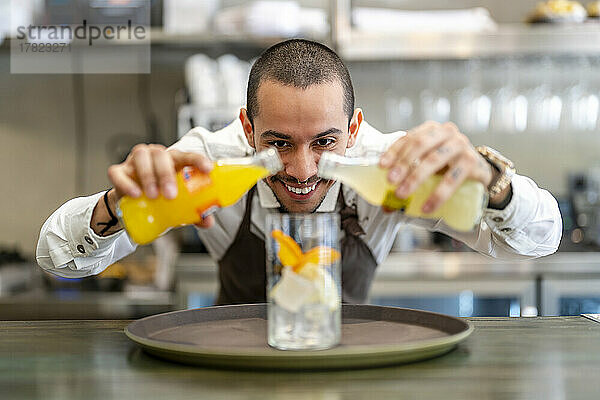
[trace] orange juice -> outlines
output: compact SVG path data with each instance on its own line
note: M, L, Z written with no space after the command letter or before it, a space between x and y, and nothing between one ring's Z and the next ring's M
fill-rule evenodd
M225 207L235 204L245 193L261 179L277 172L283 168L277 153L273 148L259 153L252 157L216 161L213 170L208 174L203 173L193 167L184 167L177 175L178 196L173 199L167 199L160 195L154 199L150 199L144 195L137 198L125 196L119 202L118 213L124 226L132 240L139 244L146 244L151 242L171 227L192 224L200 222L203 216L214 208Z

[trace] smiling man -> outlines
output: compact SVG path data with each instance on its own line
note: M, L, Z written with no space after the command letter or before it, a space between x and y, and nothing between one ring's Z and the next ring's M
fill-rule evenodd
M343 63L330 49L318 44L301 40L284 42L274 46L263 54L253 67L250 74L247 93L247 108L240 111L240 118L245 136L250 146L259 151L268 147L276 147L286 168L283 172L266 180L279 202L282 209L291 212L314 212L321 203L334 182L318 179L317 174L318 158L323 151L333 151L344 155L345 149L354 145L363 112L354 109L354 93L349 73Z
M271 78L262 83L256 96L256 103L261 104L260 113L250 101L247 111L242 109L240 116L245 135L250 146L258 151L271 147L277 148L285 167L284 171L265 180L279 201L282 209L289 212L314 212L323 200L334 182L320 179L317 175L318 158L323 151L332 151L342 154L355 143L356 134L348 134L348 121L351 121L351 132L357 132L359 123L345 112L339 99L343 98L343 90L340 84L335 81L329 84L313 85L298 90L299 85L285 85Z
M446 233L483 254L509 259L531 258L550 254L558 248L562 230L561 219L555 199L528 178L515 174L510 161L488 148L476 149L455 125L429 122L406 132L382 134L363 121L362 111L354 106L354 93L349 73L337 55L325 46L311 41L295 39L280 43L266 50L252 67L247 88L247 107L240 110L239 119L221 131L211 132L197 127L168 149L155 144L135 146L125 162L109 167L108 174L114 189L67 202L51 215L42 228L37 250L37 260L41 267L60 276L75 277L95 274L136 249L113 216L117 201L126 194L136 198L143 192L152 198L161 194L168 198L176 197L175 172L186 165L193 165L208 173L211 167L210 160L250 155L265 148L277 148L284 165L283 171L260 182L233 206L219 210L198 224L198 233L219 266L220 288L217 304L265 302L265 274L264 225L267 212L339 212L344 233L341 243L343 299L348 302L365 302L376 267L388 255L399 227L407 223ZM388 180L397 186L396 195L405 197L430 175L445 170L443 180L422 208L427 212L434 210L447 199L466 178L475 179L489 188L490 201L481 223L471 232L454 232L441 221L410 218L399 212L387 212L368 203L349 188L317 176L318 161L324 150L351 156L381 155L381 166L389 169Z

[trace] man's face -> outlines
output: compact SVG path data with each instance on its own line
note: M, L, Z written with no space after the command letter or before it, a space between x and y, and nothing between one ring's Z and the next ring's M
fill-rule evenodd
M354 134L349 134L347 117L343 109L343 91L339 82L313 85L305 89L288 86L269 80L262 81L257 93L259 112L255 117L253 131L243 109L240 116L249 142L257 151L272 147L277 149L284 165L284 170L265 180L273 191L283 209L289 212L314 212L324 199L334 181L322 179L317 176L317 167L321 154L326 151L344 154L347 147L351 147L354 143L358 125L350 127Z

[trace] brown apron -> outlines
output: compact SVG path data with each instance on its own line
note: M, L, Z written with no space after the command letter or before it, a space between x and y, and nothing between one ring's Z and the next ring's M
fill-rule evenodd
M257 187L254 187L248 192L244 216L234 240L219 263L220 289L216 304L220 305L227 304L258 303L266 301L266 266L265 241L251 232L251 204ZM341 225L346 235L341 239L342 267L342 301L349 303L365 303L377 264L369 248L360 237L365 234L358 222L356 208L345 205L341 187L338 199Z

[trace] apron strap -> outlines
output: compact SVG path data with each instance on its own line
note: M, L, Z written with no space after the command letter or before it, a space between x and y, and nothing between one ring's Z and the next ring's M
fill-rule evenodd
M343 189L340 184L340 195L338 198L338 206L340 209L340 214L341 226L345 233L349 235L357 237L366 235L358 221L358 216L356 203L351 206L346 204L343 192Z
M251 221L251 214L252 202L256 189L256 185L255 185L248 191L246 199L245 211L243 219L239 229L237 230L240 231L246 228L249 230L250 225Z

